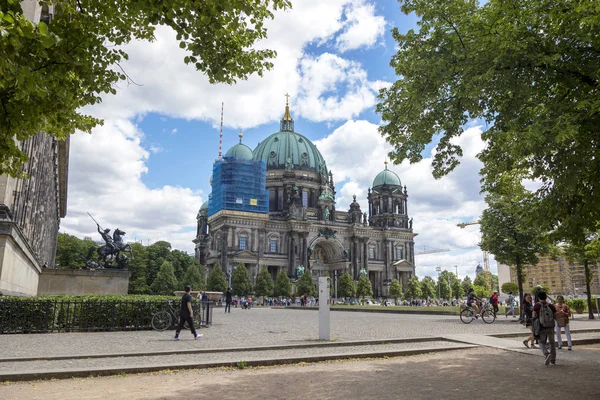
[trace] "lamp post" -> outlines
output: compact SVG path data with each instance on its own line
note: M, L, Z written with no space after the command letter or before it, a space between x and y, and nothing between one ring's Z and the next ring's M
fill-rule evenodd
M441 296L440 283L440 277L441 267L437 266L439 267L436 267L436 270L438 274L438 300Z
M456 275L457 279L459 279L458 272L458 266L456 265L454 266L456 270Z

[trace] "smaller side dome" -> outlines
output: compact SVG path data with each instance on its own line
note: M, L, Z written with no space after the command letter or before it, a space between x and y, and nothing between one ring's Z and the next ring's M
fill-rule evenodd
M204 202L203 202L200 208L200 211L205 210L209 209L208 208L208 200Z
M253 159L253 155L252 151L249 147L242 143L242 138L243 136L241 132L239 133L240 142L229 149L226 153L224 157L233 157L239 160L248 160L248 161Z
M385 163L385 169L376 176L371 187L375 187L385 185L392 185L401 186L401 181L397 174L387 168L387 160Z

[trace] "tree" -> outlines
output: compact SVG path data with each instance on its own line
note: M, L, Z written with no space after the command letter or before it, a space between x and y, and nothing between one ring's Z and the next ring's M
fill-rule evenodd
M586 289L588 309L588 315L589 319L595 319L593 312L595 306L592 301L591 284L593 277L592 265L596 263L597 248L595 243L598 239L598 234L587 231L582 231L579 237L571 240L564 249L564 252L567 258L571 262L576 262L584 266L584 273L586 285ZM576 237L578 235L572 235Z
M447 279L441 278L439 278L436 284L438 291L436 294L439 294L440 299L449 299L451 296L451 287Z
M486 286L479 285L475 284L473 287L476 296L483 299L488 299L491 295L492 294L490 289Z
M364 303L364 298L367 296L372 296L373 294L372 285L370 281L367 276L360 276L360 277L356 286L356 294L358 297L362 297Z
M174 30L180 47L188 52L182 61L207 75L211 83L221 82L231 84L255 72L260 75L273 67L271 60L277 55L273 50L256 48L256 43L266 37L265 21L274 17L272 10L286 9L292 6L288 0L251 1L217 0L194 1L184 0L159 1L139 0L123 0L116 2L101 0L72 1L56 0L52 2L55 9L51 23L32 23L24 17L19 0L0 2L0 123L0 174L21 175L21 165L28 159L17 143L42 131L63 140L77 130L88 132L102 121L80 113L83 107L101 102L103 94L116 93L115 85L122 80L135 83L121 67L120 63L128 58L122 46L134 40L153 40L156 27L160 25L167 26Z
M476 277L473 283L474 285L483 287L487 290L491 290L491 286L488 283L487 275L488 271L484 271L479 274Z
M178 290L178 282L176 278L174 273L174 269L171 263L167 261L164 261L160 268L158 273L151 287L153 293L157 295L173 295L174 291Z
M255 293L256 296L260 296L264 297L269 296L273 294L274 287L274 283L272 278L270 274L265 266L263 266L260 271L256 278ZM262 304L265 304L264 300Z
M233 272L231 276L231 283L232 291L233 295L240 296L247 296L252 293L252 285L248 271L244 264L245 263L239 263Z
M547 239L544 234L544 229L535 221L531 220L531 210L536 207L537 202L530 194L526 192L521 183L512 178L505 181L500 192L486 195L486 202L488 206L483 212L480 221L482 236L480 244L481 248L492 253L498 262L515 267L520 304L523 302L523 282L525 278L524 265L536 265L538 261L537 254L545 252L547 248Z
M312 276L311 272L307 270L296 283L296 295L303 296L301 295L312 296L316 295L317 291L316 287L312 280Z
M452 296L456 299L460 299L464 297L466 292L464 291L463 286L460 280L458 278L453 281L452 282Z
M276 280L274 284L274 296L288 298L292 295L292 285L288 276L286 272L282 268L278 274Z
M429 299L437 296L437 289L435 281L429 276L425 276L421 282L420 281L422 297L426 299Z
M402 297L402 286L398 280L394 279L391 282L389 289L389 296L395 299L394 300L395 305L397 305L398 298Z
M514 293L518 293L519 289L517 284L513 282L507 282L503 283L501 288L501 292L504 293L508 294L510 292Z
M139 243L133 243L131 246L134 257L130 261L127 267L131 274L129 281L128 294L150 294L150 288L147 282L147 274L148 252L146 247Z
M390 62L400 80L380 91L378 109L384 122L379 130L395 148L389 155L395 163L421 161L427 144L439 140L433 162L433 175L439 178L455 168L463 151L455 139L462 134L466 121L478 119L486 122L482 137L487 144L479 156L483 164L482 174L483 190L491 193L500 190L506 175L541 182L541 187L533 193L540 206L530 210L531 215L555 228L568 229L573 215L582 216L588 229L600 220L600 198L597 194L597 184L600 180L598 128L600 124L600 107L598 61L600 50L599 15L595 2L550 2L545 0L480 2L472 0L440 1L404 0L401 9L406 14L414 13L420 18L418 31L410 30L404 35L394 28L393 33L399 49Z
M193 266L199 267L200 265L198 260L193 256L188 255L186 252L180 250L174 249L169 254L167 258L173 265L177 279L181 281L184 275L189 268Z
M407 298L414 299L422 297L421 283L420 283L418 278L417 276L413 276L408 280L405 296Z
M340 277L338 281L338 296L344 299L350 297L354 297L356 293L356 285L352 277L349 273L345 272Z
M84 267L90 248L98 246L91 240L87 239L81 239L75 236L64 233L58 233L57 244L55 259L56 268L61 269L78 269ZM91 254L91 259L96 260L96 254L95 252Z
M473 284L470 277L466 275L461 284L461 285L463 289L464 293L468 293L469 289L473 287Z
M219 264L215 264L212 269L207 279L207 285L206 283L207 290L225 293L227 289L227 282L224 274Z
M187 270L182 278L181 282L181 286L189 285L193 290L200 291L204 289L204 282L203 277L204 273L203 268L199 264L197 265L192 264Z
M147 281L149 285L153 282L159 269L165 260L168 260L171 250L171 243L164 241L157 241L151 245L146 247L148 255L147 260L148 258L147 271Z

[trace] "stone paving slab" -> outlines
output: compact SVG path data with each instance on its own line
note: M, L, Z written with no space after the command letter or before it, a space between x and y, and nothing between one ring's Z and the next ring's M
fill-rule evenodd
M246 366L282 364L305 362L312 362L348 358L365 358L403 356L459 349L466 349L474 346L446 341L431 341L394 344L387 344L367 346L343 346L332 348L319 348L275 350L257 352L253 351L225 353L211 353L200 355L182 355L108 358L44 361L6 362L0 364L0 382L9 381L103 375L124 373L157 371L171 369L208 368L227 366L239 366L241 362Z
M40 355L53 356L84 354L102 354L136 352L176 351L182 348L197 349L243 347L252 347L270 345L291 345L318 340L318 313L262 308L243 310L238 308L227 314L221 314L219 309L215 309L212 327L200 330L204 334L203 341L187 341L176 344L172 339L173 331L158 332L154 331L59 333L45 334L22 334L0 335L0 345L3 357L35 357ZM500 318L492 324L486 324L479 320L467 325L460 322L459 316L364 313L331 313L331 338L338 342L398 338L439 337L443 334L459 334L463 333L487 335L525 332L525 328L510 318L504 319ZM571 323L572 332L578 329L600 329L600 321L577 319ZM192 335L185 331L180 334L184 339Z

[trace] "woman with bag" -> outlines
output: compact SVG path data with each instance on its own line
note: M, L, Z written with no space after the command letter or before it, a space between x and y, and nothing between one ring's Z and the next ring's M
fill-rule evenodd
M568 349L570 352L572 349L572 343L570 331L569 326L569 317L571 316L571 312L568 306L564 302L564 298L561 294L557 298L557 304L555 304L556 311L555 322L555 328L558 345L558 349L562 348L561 328L564 328L567 339Z
M529 348L536 348L534 344L534 337L532 324L533 322L533 314L532 316L533 311L532 298L530 294L525 294L523 300L523 319L524 319L523 323L531 332L528 338L523 341L524 345ZM530 342L530 345L527 343Z

